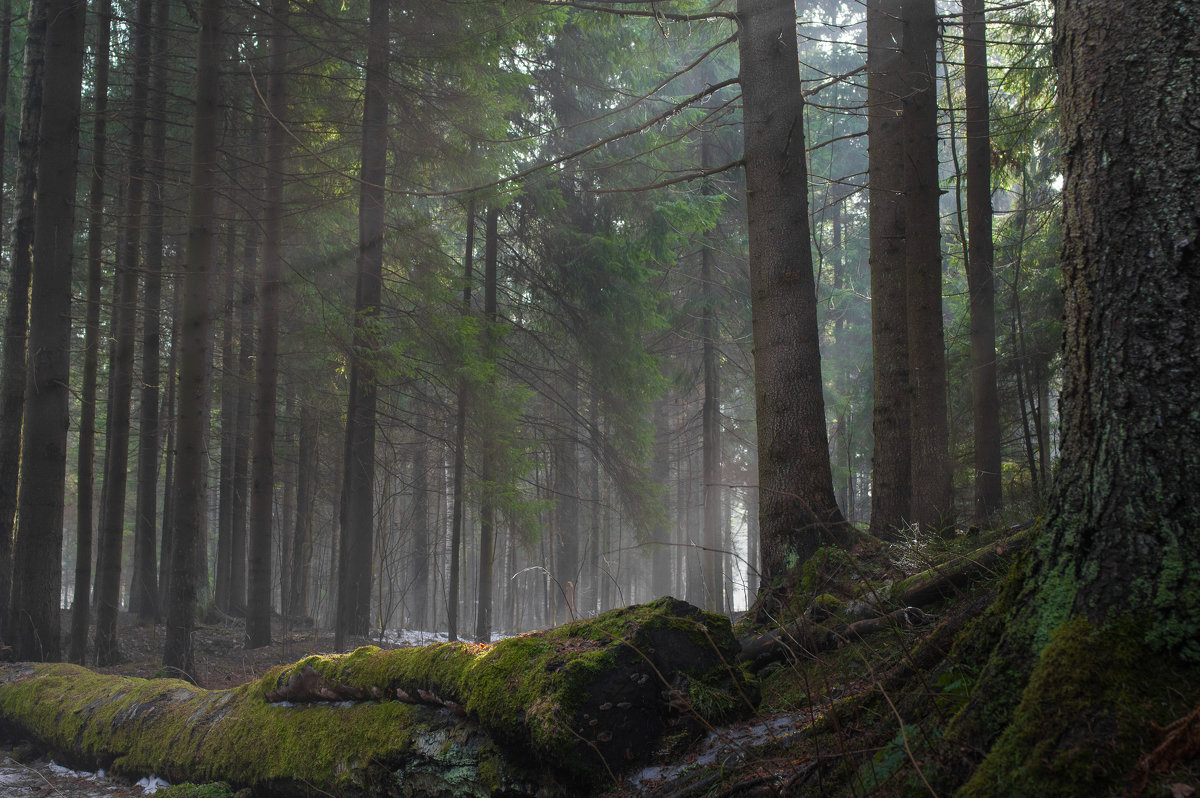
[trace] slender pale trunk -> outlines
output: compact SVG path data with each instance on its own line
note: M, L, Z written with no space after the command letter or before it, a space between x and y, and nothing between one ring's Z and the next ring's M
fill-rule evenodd
M448 639L453 641L458 639L458 619L460 584L460 551L462 546L464 501L466 425L469 400L469 385L465 377L459 380L456 412L453 475L453 493L451 517L450 552L447 604ZM471 301L473 270L475 216L475 203L473 199L468 202L466 225L466 240L464 258L464 273L461 313L464 320L471 315Z
M477 586L475 641L485 643L490 642L492 629L492 596L494 553L494 535L496 514L494 481L496 477L495 459L497 442L491 429L483 431L481 472L482 496L480 511L480 543L478 555L479 562ZM498 230L498 209L493 205L488 208L486 218L484 286L485 359L491 361L496 355L494 326L498 321L497 290Z

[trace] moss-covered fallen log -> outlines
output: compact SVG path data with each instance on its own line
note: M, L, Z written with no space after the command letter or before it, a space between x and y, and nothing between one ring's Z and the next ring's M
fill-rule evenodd
M66 664L15 664L0 670L0 718L7 732L32 740L72 764L134 775L154 772L171 781L225 781L269 794L401 795L576 794L603 783L696 729L751 713L758 696L734 664L739 649L726 619L669 598L487 646L453 643L388 651L365 647L347 655L316 656L271 671L258 681L229 690L207 691L179 681L105 676Z

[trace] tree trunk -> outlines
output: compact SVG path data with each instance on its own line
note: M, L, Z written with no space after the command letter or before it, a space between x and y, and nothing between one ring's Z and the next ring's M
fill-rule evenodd
M146 249L144 266L145 280L142 350L142 392L140 408L134 566L130 594L130 609L144 621L158 620L161 615L157 562L156 533L158 525L158 485L161 444L160 396L162 375L160 365L162 282L164 227L166 127L167 57L170 0L155 0L153 54L151 58L152 81L149 104L150 152L147 168Z
M847 543L850 531L836 504L829 462L809 228L802 95L799 79L794 3L789 0L739 0L738 9L744 116L745 155L760 484L760 527L764 585L768 585L794 562L803 562L824 543Z
M480 643L490 642L492 629L492 598L494 551L494 534L496 514L495 462L497 442L490 426L482 432L480 483L481 487L479 564L477 584L475 640ZM486 362L494 362L496 355L495 333L494 328L498 321L497 291L498 229L498 209L494 204L489 206L486 215L484 293L484 358Z
M313 526L318 479L319 451L319 428L316 410L302 400L300 410L297 475L297 507L292 548L293 556L289 581L291 595L287 605L292 617L305 618L309 616L308 587L311 576L313 549Z
M702 423L703 522L703 543L705 550L703 557L704 607L711 611L723 611L722 549L720 528L723 491L720 483L721 445L720 378L717 359L717 291L712 266L716 255L711 230L704 233L700 255L701 259L700 282L703 293L700 335L702 342L703 384ZM701 164L708 169L713 159L711 137L703 128L700 133ZM700 191L710 197L715 191L711 180L706 180Z
M39 139L38 134L42 110L44 55L46 28L46 0L31 0L28 12L24 59L20 132L18 140L13 223L11 236L9 284L6 293L3 372L0 376L0 639L10 639L9 621L14 562L13 545L21 464L22 429L27 382L27 341Z
M458 639L458 620L460 585L460 551L462 546L465 478L465 451L467 413L469 402L469 384L466 378L461 377L457 388L451 522L449 571L448 579L447 614L448 640L454 641ZM464 258L464 275L461 314L464 321L470 316L473 270L475 214L475 202L472 198L468 202L466 224L466 238Z
M911 521L925 532L939 532L953 527L942 306L936 77L936 37L938 21L934 0L903 0L904 19L902 64L906 81L903 109L908 342L911 431Z
M359 203L359 244L354 349L352 356L345 453L341 548L339 562L337 648L341 651L344 635L365 635L369 629L375 507L374 492L377 383L370 352L380 345L375 332L369 328L379 312L382 293L382 272L385 211L386 147L389 11L386 0L371 0L361 148L361 172Z
M1161 706L1166 690L1192 705L1198 697L1194 680L1149 676L1200 662L1200 571L1191 565L1200 560L1200 507L1193 496L1200 477L1200 417L1195 410L1200 388L1200 329L1193 306L1200 289L1200 182L1200 105L1163 100L1200 95L1200 75L1191 60L1200 36L1200 19L1191 6L1159 0L1119 3L1121 25L1112 25L1113 6L1060 0L1056 28L1065 165L1063 193L1064 383L1061 402L1062 454L1046 520L1032 551L1022 593L1013 597L987 671L976 691L989 696L986 707L968 706L983 728L997 729L993 687L1009 689L1007 730L963 791L972 794L1096 795L1125 790L1138 757L1145 753L1146 706ZM1104 768L1095 768L1095 751L1103 751Z
M270 41L268 103L272 116L267 133L265 167L263 243L259 328L256 352L256 409L254 425L247 568L247 645L252 648L269 645L271 641L272 592L272 539L275 466L276 407L278 378L279 296L281 289L284 198L283 171L288 136L280 116L286 112L286 88L288 61L288 3L284 0L274 0L271 10L272 28Z
M102 262L104 207L107 165L107 118L112 2L103 2L97 9L96 36L93 75L93 129L90 185L89 189L87 259L88 282L85 312L84 367L82 378L76 482L76 555L69 660L79 664L85 664L90 622L91 571L93 563L93 521L95 430L98 373L100 306L103 278Z
M27 395L38 399L25 402L22 432L21 489L18 500L10 626L16 656L22 659L55 660L60 658L60 585L67 437L69 423L70 315L75 196L86 6L77 0L46 0L45 60L33 248L28 345L30 356Z
M234 480L234 460L236 444L238 387L236 381L235 329L236 325L236 226L230 222L226 228L226 242L223 303L221 310L221 352L222 372L219 380L220 390L220 457L218 481L218 520L216 569L214 595L216 606L227 615L231 613L231 587L233 508L236 486Z
M982 525L1001 509L1001 438L995 338L995 291L993 275L994 248L992 235L990 108L989 104L985 13L983 0L963 0L966 105L967 195L969 236L967 267L970 301L970 341L975 480L975 520Z
M756 690L733 664L739 650L727 620L669 598L486 647L457 643L384 651L368 646L344 656L314 656L231 690L207 691L168 679L148 680L98 675L73 665L9 665L0 672L0 707L8 727L78 766L103 767L131 777L153 772L173 782L221 780L265 794L376 795L587 794L647 760L669 738L695 737L713 725L750 715L757 701Z
M553 534L555 554L553 566L554 578L552 605L556 608L553 624L575 620L574 593L578 585L580 573L579 473L576 417L579 411L579 373L577 356L568 353L568 362L562 375L561 405L557 409L559 429L553 451L553 489L555 504Z
M130 143L123 240L120 249L114 297L114 326L110 376L109 435L106 442L104 504L101 509L97 571L97 617L96 638L97 664L115 665L120 659L117 637L122 544L124 529L136 331L136 310L141 259L143 202L145 181L145 132L148 104L153 0L138 0L133 30L133 83L131 95ZM131 608L140 614L146 601L150 601L149 614L153 618L153 599L154 579L149 573L154 567L152 550L147 561L146 541L137 537L149 535L149 546L153 548L154 525L151 517L149 526L139 518L135 522L135 562L141 573L135 572ZM151 482L156 478L157 452L149 453L154 460ZM147 332L153 332L157 356L157 318L153 331L147 323ZM158 410L155 400L152 414Z
M868 74L869 210L871 325L874 382L872 427L874 440L871 495L871 533L893 540L911 519L911 432L907 321L907 277L905 258L903 99L905 93L901 49L904 33L900 0L869 0L867 7Z
M218 102L220 95L222 0L202 0L197 51L197 85L192 147L189 221L180 340L179 371L179 408L174 486L176 495L169 597L163 663L170 671L189 678L194 669L193 631L197 588L197 567L205 502L206 373L209 353L211 319L209 311L216 189Z

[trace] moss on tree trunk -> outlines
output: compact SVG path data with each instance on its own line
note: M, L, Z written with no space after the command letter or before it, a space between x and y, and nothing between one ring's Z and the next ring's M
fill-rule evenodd
M508 639L491 646L454 643L387 651L367 646L347 655L314 656L270 671L258 681L229 690L209 691L178 681L105 676L68 664L7 665L0 684L0 717L9 732L32 739L69 762L130 775L154 772L170 781L224 781L276 794L469 795L581 792L602 784L684 735L753 711L758 694L734 664L739 650L727 620L668 597L543 632Z

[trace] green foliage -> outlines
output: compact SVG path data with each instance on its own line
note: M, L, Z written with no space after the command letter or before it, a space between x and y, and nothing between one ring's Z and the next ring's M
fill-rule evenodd
M194 784L189 782L179 783L156 791L155 795L161 798L234 798L234 792L226 782L215 782L203 784Z

